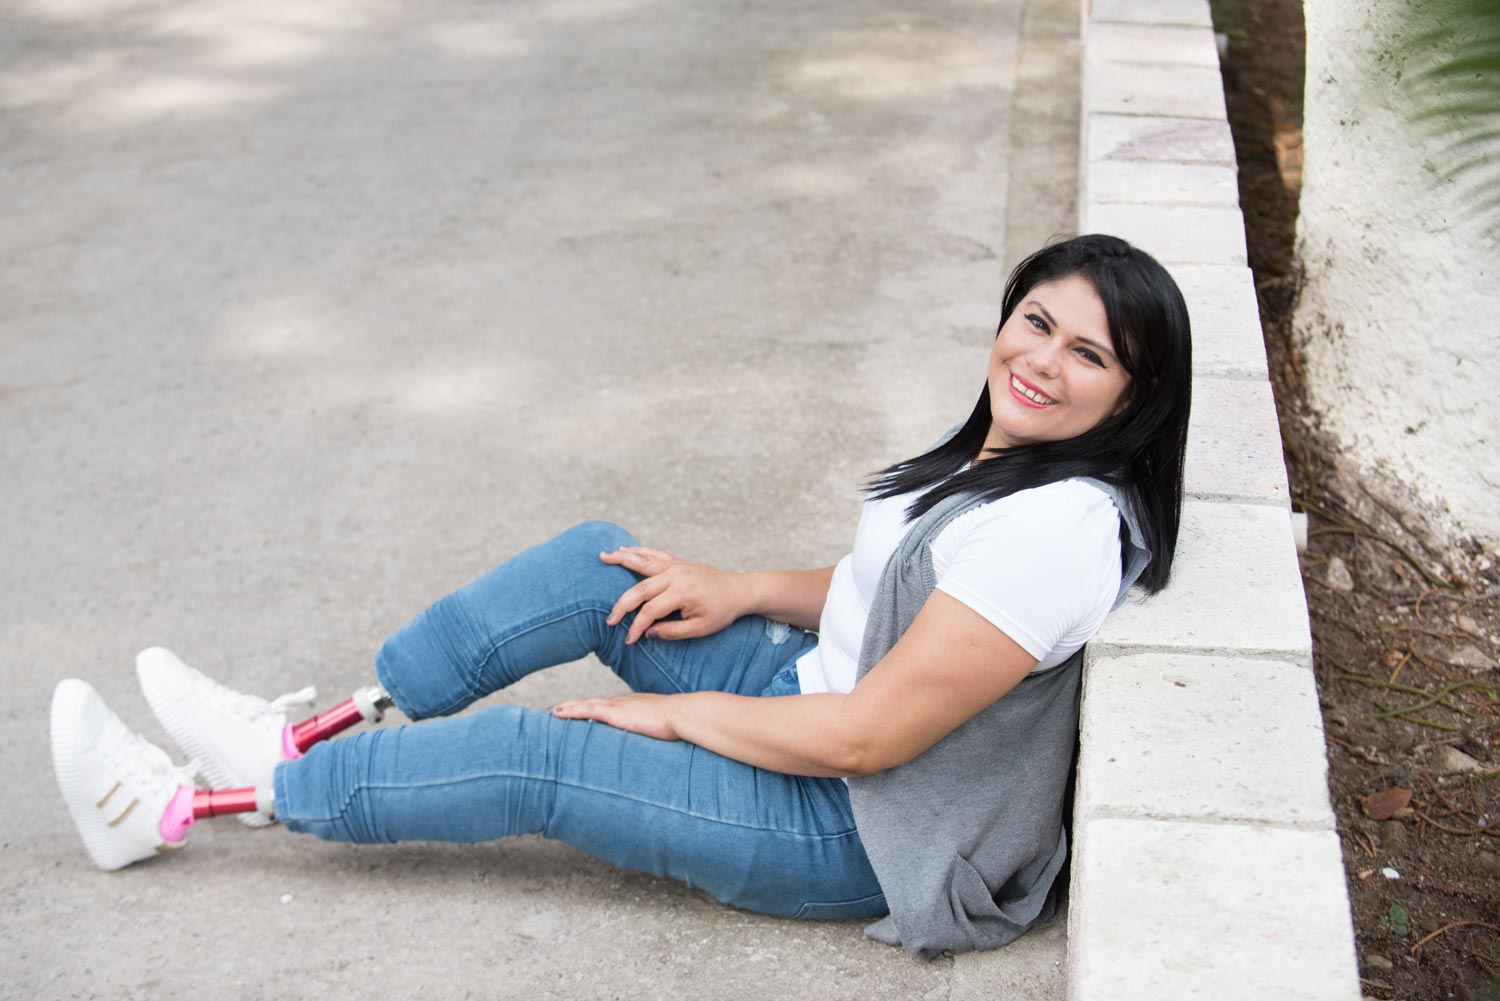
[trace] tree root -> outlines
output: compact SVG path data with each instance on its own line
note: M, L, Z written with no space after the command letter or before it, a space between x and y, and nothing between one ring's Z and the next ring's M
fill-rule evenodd
M1413 945L1410 951L1413 955L1428 942L1439 935L1454 928L1473 925L1481 926L1495 932L1500 933L1500 927L1486 922L1471 920L1451 922L1424 937Z

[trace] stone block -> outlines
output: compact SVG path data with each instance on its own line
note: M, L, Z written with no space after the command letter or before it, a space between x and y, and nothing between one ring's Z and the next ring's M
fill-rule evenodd
M1113 233L1131 241L1155 256L1164 264L1231 264L1244 265L1247 261L1243 219L1238 208L1191 206L1155 206L1120 204L1098 204L1091 201L1084 205L1081 212L1087 232Z
M1194 371L1200 375L1234 375L1246 377L1266 378L1267 364L1252 272L1246 267L1174 265L1168 268L1185 296L1193 331Z
M1144 115L1225 121L1226 111L1219 68L1184 65L1157 65L1134 62L1117 62L1094 59L1090 53L1084 76L1084 106L1091 113Z
M1075 813L1080 823L1099 817L1135 816L1163 819L1257 822L1333 830L1334 824L1326 777L1327 763L1315 677L1307 667L1284 662L1218 657L1149 654L1088 659L1081 718L1081 745Z
M1196 205L1238 207L1237 170L1220 165L1118 160L1093 160L1086 165L1088 198L1097 203L1119 203Z
M1213 32L1204 28L1167 25L1119 23L1096 21L1089 26L1087 40L1088 55L1101 59L1122 62L1208 67L1218 71L1220 65Z
M1122 22L1161 26L1170 25L1213 28L1208 0L1091 0L1089 18L1089 32L1097 22Z
M1288 830L1254 825L1180 823L1127 819L1096 819L1081 826L1073 862L1068 955L1070 1001L1176 1001L1181 998L1229 1001L1360 1001L1360 992L1346 886L1338 838L1333 831Z
M1142 160L1159 162L1210 163L1233 167L1236 161L1232 136L1227 120L1090 113L1086 124L1087 159L1107 159Z
M1132 598L1111 614L1089 646L1095 656L1155 651L1240 656L1311 663L1311 643L1306 605L1291 530L1289 511L1282 507L1188 500L1185 505L1171 581L1163 593L1141 600Z
M1201 378L1195 380L1186 466L1186 488L1189 496L1207 500L1236 500L1289 507L1289 494L1274 397L1269 382L1263 379Z

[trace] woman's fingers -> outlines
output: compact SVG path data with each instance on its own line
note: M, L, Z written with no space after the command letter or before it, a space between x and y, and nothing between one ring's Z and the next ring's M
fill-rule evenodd
M604 551L600 553L600 560L608 564L623 566L631 571L644 574L648 563L647 558L637 553L624 549L610 551Z
M647 638L668 641L695 638L706 634L702 624L697 620L675 620L658 622L646 631Z
M663 551L647 547L627 546L610 551L601 552L600 557L603 562L624 566L632 571L650 576L665 570L676 561L676 557Z
M625 641L627 645L636 643L658 620L677 610L677 603L670 600L662 593L646 601L638 610Z
M614 697L565 700L552 707L550 711L553 716L564 719L592 719L617 728L631 731L662 740L678 740L666 708L668 696L643 693L633 693Z
M685 638L701 634L694 624L681 622L659 623L661 619L682 608L682 601L674 594L670 593L671 583L661 578L647 578L623 593L606 617L606 625L617 626L632 610L636 613L625 641L627 645L633 644L649 632L652 638L669 639Z
M708 566L681 560L669 553L645 546L625 546L599 554L603 562L624 567L644 578L621 594L605 619L609 626L618 625L634 611L635 616L626 638L626 644L635 644L643 635L666 640L699 637L717 630L735 617L735 602L724 583L729 575ZM675 612L681 612L681 620L660 621Z
M616 602L606 620L607 625L616 625L630 612L636 609L645 602L658 596L670 586L669 582L659 578L646 578L625 591Z
M677 559L674 555L661 550L650 547L642 546L634 546L630 547L622 547L623 550L627 550L638 554L648 559L669 563Z
M555 717L565 719L592 719L609 724L610 709L607 699L598 698L565 700L553 706L549 711Z

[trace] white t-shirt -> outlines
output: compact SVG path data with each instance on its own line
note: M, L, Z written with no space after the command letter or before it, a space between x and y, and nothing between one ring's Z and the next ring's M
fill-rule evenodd
M1121 571L1119 514L1110 497L1098 488L1076 480L1066 480L1019 492L972 509L949 523L931 544L937 588L980 614L1038 660L1034 672L1062 664L1093 636L1112 607L1118 592ZM819 625L819 645L797 661L798 675L802 693L847 693L854 687L861 643L873 596L888 559L911 526L903 520L912 495L865 502L852 551L836 565Z

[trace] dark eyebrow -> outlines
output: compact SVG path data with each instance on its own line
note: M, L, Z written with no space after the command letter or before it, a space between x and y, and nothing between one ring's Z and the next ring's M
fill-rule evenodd
M1102 344L1086 337L1075 337L1076 341L1086 345L1106 355L1117 362L1119 362L1110 345ZM1057 325L1055 319L1039 301L1029 300L1026 305L1035 307L1055 329Z
M1041 303L1035 300L1031 300L1027 304L1036 308L1041 312L1050 325L1057 326L1056 321Z

